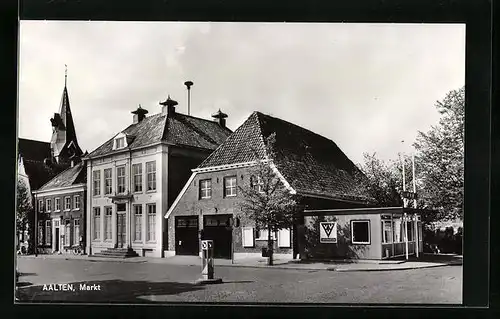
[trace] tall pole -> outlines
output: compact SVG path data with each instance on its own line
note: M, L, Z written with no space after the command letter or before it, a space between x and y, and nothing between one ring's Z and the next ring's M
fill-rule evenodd
M412 168L413 192L415 197L414 200L414 209L417 209L416 185L415 162L415 157L413 152L412 155ZM420 240L418 236L419 232L418 231L418 222L417 215L415 212L414 216L415 220L414 227L415 232L414 236L415 244L415 253L416 257L419 257L419 240Z
M188 115L190 115L190 89L191 87L194 83L191 81L187 81L183 84L187 87L188 93Z
M400 153L400 159L402 167L403 186L403 194L406 191L405 171L404 155L404 153L402 157ZM406 206L406 200L403 195L403 208L407 207Z

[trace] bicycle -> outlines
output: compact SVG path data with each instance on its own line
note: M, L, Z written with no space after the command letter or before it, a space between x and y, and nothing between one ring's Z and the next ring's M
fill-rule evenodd
M72 253L75 255L82 255L83 251L81 246L75 246L74 248L73 246Z

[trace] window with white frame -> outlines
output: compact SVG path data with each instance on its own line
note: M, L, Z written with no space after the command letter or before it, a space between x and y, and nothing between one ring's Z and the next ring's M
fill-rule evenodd
M95 170L97 171L93 171L93 195L95 196L99 196L101 193L100 189L101 187L101 174L100 170Z
M147 207L147 241L155 241L156 239L155 235L156 221L156 204L148 204Z
M393 236L392 221L390 220L384 220L381 222L382 230L382 243L392 243L393 241Z
M104 169L104 182L105 190L104 194L107 195L111 194L112 192L112 169L110 168L106 169Z
M71 210L71 198L72 197L69 196L65 197L65 210Z
M55 198L55 205L54 210L56 211L60 211L60 198Z
M156 162L152 161L154 162L147 162L146 164L147 184L147 191L152 191L156 190Z
M225 177L224 180L224 195L227 197L236 196L236 176L231 176L229 177Z
M403 233L404 228L402 224L402 222L401 218L395 218L393 221L393 234L394 234L393 238L395 243L399 243L404 241L403 234L404 236L404 231Z
M65 223L65 230L64 245L66 246L70 246L71 228L71 224L70 220L66 220Z
M44 210L43 200L38 200L38 212L43 212Z
M45 201L45 207L47 208L47 212L50 212L52 209L52 200L49 198L48 197Z
M142 211L142 205L134 205L134 240L137 241L142 241L142 220L143 216Z
M76 210L80 209L80 197L79 195L75 195L74 198L74 210Z
M125 147L125 139L124 137L120 137L115 139L115 149L119 149Z
M125 193L126 189L125 184L125 166L119 166L121 167L117 167L117 190L118 194L122 194Z
M74 222L74 242L75 246L77 243L79 246L80 242L80 221L79 219L75 219Z
M112 207L108 206L109 207L105 207L105 214L104 225L105 235L104 240L111 240L112 238Z
M353 244L370 244L370 221L368 220L354 220L352 221L351 222L351 240Z
M143 188L142 181L142 163L138 163L140 164L135 164L132 166L133 170L133 176L134 192L142 192L142 186Z
M254 190L260 193L262 193L264 192L263 185L264 184L262 178L259 176L252 176L251 179L251 183Z
M94 207L94 217L93 215L94 220L93 231L94 229L93 237L95 240L99 240L101 235L101 231L100 212L100 207Z
M261 229L257 229L256 234L256 240L262 241L263 240L268 240L268 230L265 228ZM276 233L273 232L271 235L271 239L274 240L276 240Z
M51 222L50 220L46 220L45 225L45 241L46 245L51 245L51 235L52 231Z
M204 179L206 180L201 180L199 184L200 189L199 193L200 195L200 199L207 199L211 198L212 194L212 183L211 179Z
M43 244L44 234L43 221L39 221L38 224L38 241L39 245ZM46 235L45 238L46 240Z

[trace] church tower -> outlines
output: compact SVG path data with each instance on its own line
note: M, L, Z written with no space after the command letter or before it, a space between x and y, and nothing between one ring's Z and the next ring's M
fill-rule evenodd
M57 164L62 164L62 165L71 163L75 164L79 162L83 153L78 143L74 123L71 112L67 87L67 68L65 71L65 83L59 110L59 113L55 113L53 118L51 119L52 129L52 136L50 145L53 159L55 160Z

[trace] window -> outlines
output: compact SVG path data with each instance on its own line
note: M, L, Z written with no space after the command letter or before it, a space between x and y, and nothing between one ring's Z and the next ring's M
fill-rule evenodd
M67 196L69 197L65 197L65 210L71 210L71 197Z
M52 207L51 203L51 199L46 199L46 211L49 212L50 212Z
M123 148L125 145L125 139L124 137L120 137L115 140L116 142L116 147L114 148L118 149Z
M77 194L74 198L74 210L76 210L80 209L80 196L78 195Z
M142 192L142 164L134 164L133 167L133 174L134 188L134 192Z
M38 203L38 212L42 212L44 211L43 208L44 208L43 205L43 200L39 200Z
M134 205L134 232L135 232L134 236L134 240L137 241L142 241L142 205Z
M104 223L105 235L104 240L111 240L112 238L112 207L105 207L105 216Z
M385 220L381 222L382 226L382 243L392 243L393 241L393 235L392 222L389 220Z
M52 228L51 225L51 221L49 220L48 219L45 223L45 241L46 245L51 245L51 232Z
M351 239L353 244L370 244L370 222L368 221L351 221Z
M74 222L74 244L80 244L80 221L79 219L75 219Z
M262 193L264 192L263 187L263 182L260 176L252 176L251 181L252 185L251 185L254 189L256 191L260 193Z
M278 233L278 247L285 248L290 248L291 246L291 238L290 229L280 229Z
M70 246L71 227L71 225L70 220L66 220L65 225L65 230L64 245L66 246Z
M104 169L104 173L105 189L105 195L111 194L112 192L112 169L110 168L108 169Z
M156 162L150 162L146 163L147 183L147 189L148 191L152 191L156 190Z
M228 177L224 178L224 193L226 197L235 196L236 196L236 176L230 176L232 177Z
M394 236L393 236L395 244L403 241L403 229L402 225L401 218L399 218L393 220L393 226Z
M100 225L100 207L95 207L94 210L94 223L93 227L94 231L94 239L98 240L99 239L100 239L101 230Z
M256 240L268 240L268 230L266 229L259 229L258 231L257 229ZM274 240L276 239L276 233L272 233L271 235L271 239Z
M155 241L155 237L156 217L156 205L154 204L148 204L147 207L147 241Z
M101 184L101 174L99 170L93 172L93 195L95 196L99 196L101 192L100 190Z
M55 209L53 210L57 211L60 211L60 198L55 198Z
M202 199L206 199L211 198L212 193L211 184L211 179L207 179L205 180L201 180L199 186L200 184L200 198Z
M118 194L126 193L125 192L125 167L123 166L119 167L117 167L117 190Z
M38 226L38 245L42 245L43 243L43 236L44 232L43 225L43 221L39 221Z
M414 239L414 221L413 223L410 219L408 222L407 220L407 225L408 241L413 241Z
M242 239L243 247L254 247L254 232L252 227L243 227L242 230Z

